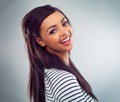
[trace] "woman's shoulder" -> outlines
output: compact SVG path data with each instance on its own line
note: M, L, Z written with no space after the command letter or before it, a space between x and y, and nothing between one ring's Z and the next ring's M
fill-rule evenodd
M46 69L45 72L45 81L46 93L46 97L48 100L52 100L49 102L65 102L63 101L70 102L68 101L73 102L77 102L77 101L81 102L85 101L83 102L87 101L85 102L94 102L94 100L83 90L82 89L77 80L75 76L71 73L66 71L53 68L51 69Z
M63 94L64 93L70 91L68 90L73 90L74 87L79 87L80 89L80 87L77 82L76 79L76 77L72 74L71 73L66 71L53 68L54 69L49 69L45 70L45 82L46 92L47 98L55 97L54 98L52 101L59 99L59 96L60 98Z
M63 78L71 77L75 79L77 78L71 73L67 71L54 68L50 68L52 69L45 69L45 79L50 79L51 81L56 79Z

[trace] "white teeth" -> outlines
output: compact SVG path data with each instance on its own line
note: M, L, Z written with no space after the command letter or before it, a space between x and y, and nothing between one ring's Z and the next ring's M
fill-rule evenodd
M61 42L62 43L63 43L69 40L70 38L71 37L67 37L66 39Z

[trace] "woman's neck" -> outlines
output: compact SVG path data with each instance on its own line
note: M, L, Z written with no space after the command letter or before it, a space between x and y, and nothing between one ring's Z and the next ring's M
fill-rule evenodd
M57 52L47 51L54 54L61 58L66 65L69 66L69 51L61 52Z
M65 64L69 66L69 52L64 52L66 53L61 53L57 54L63 61Z

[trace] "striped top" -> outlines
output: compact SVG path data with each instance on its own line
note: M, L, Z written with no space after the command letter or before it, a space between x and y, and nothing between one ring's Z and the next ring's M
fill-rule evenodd
M61 70L53 68L54 69L45 69L45 88L46 102L95 102L95 100L91 97L82 89L77 80L75 76L72 74L66 71Z

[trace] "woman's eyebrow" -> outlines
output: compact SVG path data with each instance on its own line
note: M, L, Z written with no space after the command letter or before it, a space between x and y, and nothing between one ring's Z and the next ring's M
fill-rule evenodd
M61 23L64 22L64 21L66 18L67 17L63 17L61 21Z
M47 31L52 28L56 27L58 25L52 25L49 27L48 28L46 31ZM67 17L63 17L61 20L61 23L63 23L66 18Z

